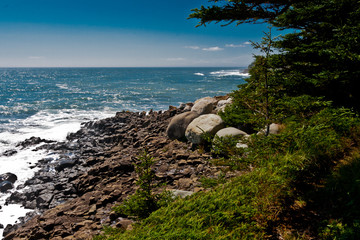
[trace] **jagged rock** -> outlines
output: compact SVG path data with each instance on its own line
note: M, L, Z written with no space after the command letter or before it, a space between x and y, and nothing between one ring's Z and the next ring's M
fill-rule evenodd
M8 150L3 153L2 154L2 155L7 157L15 155L17 152L17 151L13 149L9 149L11 150Z
M36 145L43 142L46 143L51 143L55 141L50 140L46 140L39 137L32 137L30 138L25 140L17 144L16 146L19 147L25 148L31 146Z
M172 118L171 122L170 122L166 131L167 135L170 139L180 139L184 137L186 129L191 122L200 115L196 112L190 111L192 112L185 112L176 116Z
M217 137L221 137L232 136L232 137L239 136L245 136L249 135L245 132L233 127L226 127L228 128L224 128L218 131L216 134Z
M215 98L209 97L206 97L199 99L196 101L195 101L194 105L191 109L192 112L195 112L199 114L200 115L204 114L208 114L211 113L217 100Z
M188 140L194 144L199 144L203 141L202 136L205 134L214 134L218 131L224 127L224 123L220 116L219 116L215 114L205 114L193 120L189 125L186 130L185 135Z

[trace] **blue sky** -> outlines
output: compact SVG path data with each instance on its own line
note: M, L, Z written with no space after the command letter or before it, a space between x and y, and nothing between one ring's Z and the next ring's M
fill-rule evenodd
M143 0L132 1L124 0L0 0L0 67L145 67L220 66L239 67L246 66L251 62L254 51L249 44L249 40L256 41L260 40L262 32L266 30L266 26L259 24L221 27L219 23L196 28L197 20L187 18L193 8L208 4L208 0L159 0L155 1Z

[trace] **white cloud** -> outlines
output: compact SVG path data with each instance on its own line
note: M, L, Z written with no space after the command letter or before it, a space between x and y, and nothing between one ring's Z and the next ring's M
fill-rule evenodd
M246 45L251 45L252 43L248 41L247 41L242 44Z
M237 48L240 47L247 47L243 44L237 44L239 45L231 44L226 44L225 47Z
M207 51L220 51L224 49L217 46L214 47L204 48L202 48L202 50Z
M198 46L185 46L185 48L186 48L197 50L201 48Z

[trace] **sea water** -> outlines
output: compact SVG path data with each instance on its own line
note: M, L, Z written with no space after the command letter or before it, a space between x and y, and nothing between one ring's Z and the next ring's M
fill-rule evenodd
M5 200L18 185L23 183L34 174L37 169L34 166L36 162L51 153L43 151L32 151L36 146L24 149L20 149L16 144L26 139L34 136L49 140L64 141L68 133L78 131L82 122L114 116L117 111L127 110L132 111L167 110L170 105L177 106L181 103L192 102L200 97L225 95L236 89L238 85L243 83L248 74L241 73L243 68L0 68L0 174L10 172L16 174L18 178L14 189L6 193L0 193L0 222L5 228L7 224L14 224L20 216L24 216L29 211L17 205L4 206ZM17 150L16 154L9 156L2 155L8 150ZM4 229L0 229L0 238Z

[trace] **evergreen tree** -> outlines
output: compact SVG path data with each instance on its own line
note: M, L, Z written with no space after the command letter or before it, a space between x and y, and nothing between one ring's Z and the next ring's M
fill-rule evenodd
M360 95L358 91L360 84L360 0L303 0L291 1L225 0L213 0L215 5L208 7L203 6L199 9L194 9L190 17L200 19L199 25L205 25L213 21L218 22L223 21L227 24L234 23L239 24L246 23L265 22L282 29L294 29L293 33L287 34L275 44L280 54L271 57L272 64L279 72L278 78L282 81L288 95L297 96L304 94L315 96L322 96L338 105L353 107L360 110Z

